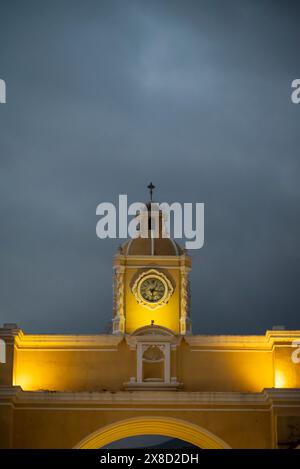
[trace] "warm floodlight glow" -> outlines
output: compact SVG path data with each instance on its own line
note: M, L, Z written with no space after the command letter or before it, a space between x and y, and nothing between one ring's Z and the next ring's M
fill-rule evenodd
M285 374L280 370L276 370L275 375L275 387L278 388L282 388L286 387L286 381Z
M24 373L18 373L16 378L14 379L14 383L12 383L16 386L20 386L24 391L29 390L33 390L34 388L32 381L32 377L28 374Z

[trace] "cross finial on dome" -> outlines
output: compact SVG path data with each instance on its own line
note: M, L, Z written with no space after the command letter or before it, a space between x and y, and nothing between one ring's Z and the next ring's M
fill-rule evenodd
M155 187L151 181L150 184L146 187L149 189L150 193L150 200L152 203L153 197L153 191L155 188Z

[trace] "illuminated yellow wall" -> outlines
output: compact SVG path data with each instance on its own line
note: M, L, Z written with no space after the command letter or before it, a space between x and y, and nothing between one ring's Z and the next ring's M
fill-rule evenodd
M273 359L272 352L262 351L249 351L233 350L223 351L217 350L213 352L204 350L192 351L187 346L184 354L180 354L180 365L182 380L187 388L198 389L205 391L235 391L258 392L264 389L273 387Z
M275 346L274 351L274 375L275 387L280 388L300 388L300 363L294 363L292 359L292 355L295 350L296 349L286 345L280 346Z
M152 411L150 399L147 403L149 410L146 414L142 409L136 408L133 413L129 408L120 409L120 404L114 404L110 412L97 411L97 407L93 404L90 411L78 410L73 406L71 411L65 408L57 406L53 409L49 408L45 411L33 408L17 409L14 413L14 421L13 448L75 448L81 440L108 425L115 424L115 439L118 439L118 422L128 419L141 418L140 434L144 434L147 430L147 418L156 416L167 419L177 419L193 425L200 426L231 447L236 448L272 448L272 436L270 430L270 417L268 413L252 410L248 412L237 412L233 413L224 411L219 413L202 411L197 412L187 410L184 414L175 408L170 416L170 412L158 411L155 407ZM157 423L157 433L172 437L173 435ZM176 437L185 439L185 433L180 431L179 425ZM131 428L128 424L127 435L132 436ZM46 425L42 423L46 413ZM231 433L225 430L229 428L233 429ZM241 431L233 431L238 427ZM127 434L123 431L122 436Z
M56 350L51 341L51 349L47 341L43 343L46 349L40 348L35 349L27 348L16 348L15 352L14 371L14 377L13 384L21 387L25 390L98 391L108 390L115 391L122 388L124 382L128 381L129 377L135 375L135 361L134 352L129 350L124 342L115 350L108 351L102 350L91 350L87 349L71 350L66 349Z
M92 433L121 420L148 416L181 419L204 428L233 448L276 448L276 415L300 418L299 397L300 380L299 365L292 362L292 341L300 338L300 331L268 331L265 336L188 336L182 339L177 349L172 351L172 374L184 385L180 391L123 391L123 386L136 372L136 353L128 347L125 337L110 335L84 336L27 335L20 332L14 337L7 337L8 343L14 347L8 346L8 363L0 365L1 382L0 387L0 427L8 429L0 434L0 447L29 448L71 448ZM24 391L12 386L22 386Z
M14 358L14 385L19 385L26 390L96 391L105 389L113 391L123 389L123 384L136 374L136 353L127 346L125 339L120 336L60 336L28 336L21 333L16 339ZM276 333L271 343L267 332L267 336L260 336L253 340L251 336L187 336L172 354L171 364L172 376L177 376L178 381L182 383L185 391L221 391L260 392L265 388L281 387L286 388L300 388L300 365L292 362L291 358L292 348L273 343L276 339Z
M87 391L91 390L98 391L106 389L115 390L120 388L123 384L134 372L131 371L131 365L135 363L129 357L130 353L127 349L117 354L113 352L102 352L101 355L97 352L79 352L34 351L18 352L18 360L15 371L14 385L19 385L26 390L74 390ZM121 353L124 356L129 358L121 367L119 362Z

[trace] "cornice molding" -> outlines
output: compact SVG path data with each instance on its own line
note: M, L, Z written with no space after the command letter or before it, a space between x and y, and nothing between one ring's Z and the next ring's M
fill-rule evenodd
M19 349L52 349L56 350L61 349L117 349L118 346L123 339L123 336L109 334L97 335L29 335L25 334L20 330L15 338L15 346Z
M17 349L34 349L69 350L73 349L84 350L117 350L118 346L125 337L122 335L104 334L94 335L78 335L32 334L24 334L22 330L12 330L0 328L0 337L4 339L7 343L14 342ZM291 346L292 342L296 341L300 341L300 330L295 331L266 331L265 335L194 335L188 335L184 336L184 340L190 347L192 352L217 351L262 351L272 351L275 346Z
M193 335L185 336L184 339L193 351L216 350L230 351L231 350L252 350L257 351L264 350L271 351L275 345L282 346L290 346L293 341L300 341L300 331L275 331L266 331L265 335L218 335Z
M162 405L167 406L182 405L207 408L226 407L231 409L240 408L246 408L253 409L262 407L267 409L277 407L291 406L300 407L300 389L265 389L260 393L224 392L199 392L171 391L165 390L164 392L152 390L127 391L109 392L62 392L40 391L23 391L21 387L17 386L12 387L0 386L0 401L11 402L14 406L31 404L42 405L58 405L62 404L75 406L80 405L127 405L136 406L144 404Z

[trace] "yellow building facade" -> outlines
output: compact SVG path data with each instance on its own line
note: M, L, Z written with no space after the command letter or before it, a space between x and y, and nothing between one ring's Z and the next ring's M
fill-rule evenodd
M113 261L114 281L114 307L111 334L91 335L35 335L25 334L13 324L7 324L0 328L0 342L2 346L0 365L0 448L99 448L119 439L144 434L154 434L180 438L201 448L296 448L300 443L300 370L299 355L300 331L272 330L261 336L220 336L196 335L192 333L189 302L189 277L191 270L191 258L174 240L160 236L156 239L139 237L123 243Z

